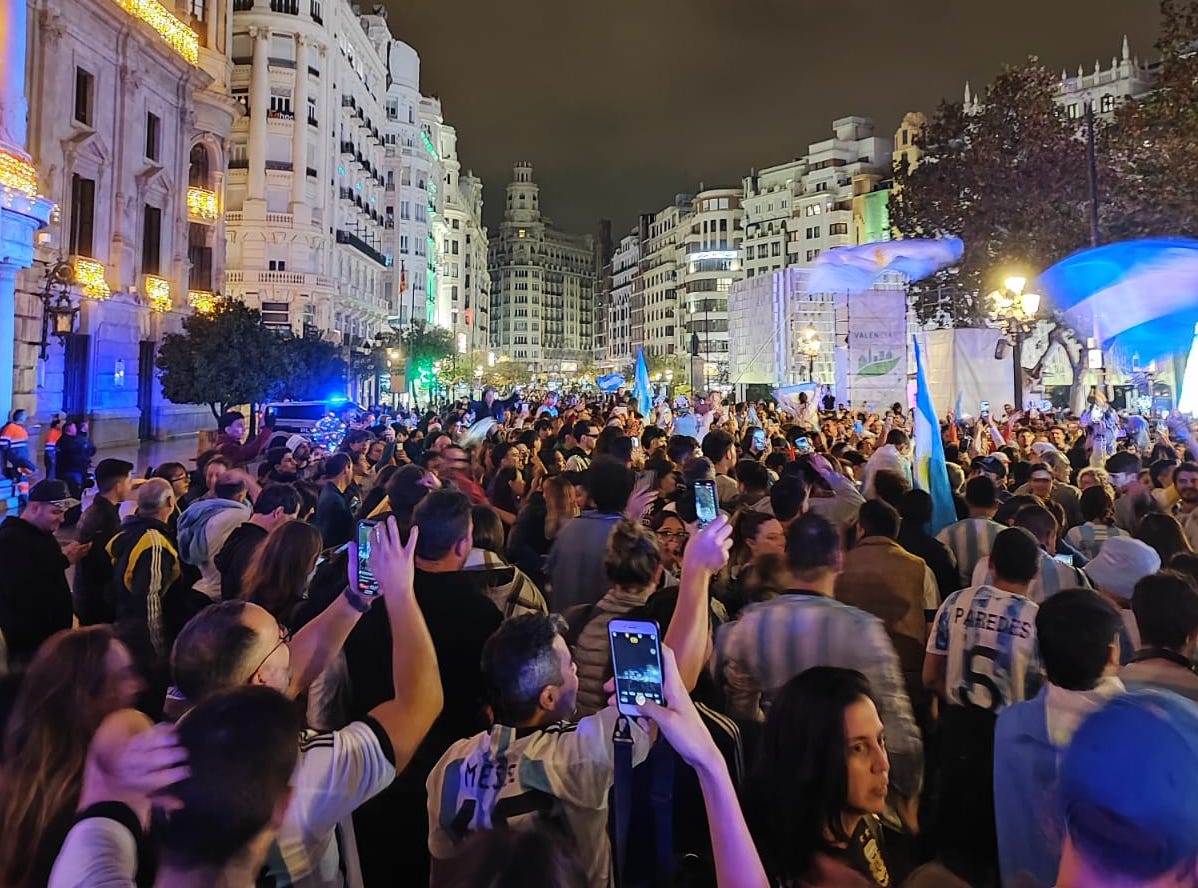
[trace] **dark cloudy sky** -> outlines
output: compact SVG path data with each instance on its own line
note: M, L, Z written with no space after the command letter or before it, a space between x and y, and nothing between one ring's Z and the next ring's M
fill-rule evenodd
M446 120L457 127L462 163L484 179L488 221L495 222L514 160L531 160L542 191L541 207L559 223L581 232L592 230L600 217L611 218L616 236L632 228L638 213L666 207L676 192L720 185L737 186L748 171L786 161L829 134L832 119L855 114L875 118L881 134L890 135L906 109L932 111L943 96L959 100L966 80L982 86L1006 63L1017 63L1033 53L1054 69L1092 69L1097 57L1106 68L1127 33L1134 54L1153 58L1159 15L1156 0L605 0L386 0L394 33L417 49L422 59L422 91L442 98Z

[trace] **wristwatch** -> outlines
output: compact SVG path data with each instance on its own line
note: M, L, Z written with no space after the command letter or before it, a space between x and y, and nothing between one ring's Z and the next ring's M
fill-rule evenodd
M355 591L351 586L347 585L343 591L343 596L347 601L358 613L363 614L369 611L373 603L374 597L363 595Z

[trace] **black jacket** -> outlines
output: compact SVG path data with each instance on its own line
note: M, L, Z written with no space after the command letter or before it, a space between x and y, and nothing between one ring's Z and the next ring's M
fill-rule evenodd
M332 482L325 484L321 490L312 524L321 532L324 548L339 546L350 541L354 534L355 523L348 493L342 493Z
M903 520L897 542L909 553L923 559L935 578L941 602L959 588L959 575L947 548L937 539L927 534L924 528Z
M473 413L476 421L489 417L493 418L498 422L503 422L506 411L512 409L519 400L519 393L514 393L505 399L496 398L489 407L485 401L470 401L469 412Z
M72 622L72 600L65 573L69 563L53 535L16 516L11 516L0 525L0 627L7 643L9 668L28 663L44 640L59 630L71 628Z
M59 439L57 447L56 472L59 477L68 476L82 476L86 471L89 463L96 452L96 448L90 441L86 434L80 433L72 436L65 434Z
M78 526L78 538L81 543L92 543L91 549L76 566L73 584L73 596L75 612L82 626L111 622L115 619L114 598L112 586L112 563L106 547L120 527L119 508L103 497L97 495L83 514Z

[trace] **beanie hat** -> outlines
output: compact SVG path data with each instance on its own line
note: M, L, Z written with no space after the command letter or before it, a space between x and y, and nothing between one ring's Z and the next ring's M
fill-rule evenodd
M1098 555L1084 566L1083 570L1096 587L1125 601L1131 600L1135 585L1142 577L1155 573L1161 568L1161 560L1157 552L1144 542L1126 536L1110 537L1103 543Z

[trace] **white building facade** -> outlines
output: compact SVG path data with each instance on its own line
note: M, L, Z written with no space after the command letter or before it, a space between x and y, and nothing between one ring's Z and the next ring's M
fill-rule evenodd
M534 180L532 164L516 163L512 182L507 186L504 218L489 246L489 265L491 280L491 341L504 357L529 364L535 375L569 374L592 360L594 314L595 256L592 236L570 235L558 229L541 212L539 187Z
M702 358L704 379L693 383L705 389L728 384L729 321L728 294L733 284L743 278L741 246L743 227L742 192L738 189L709 189L695 195L684 241L684 255L681 295L685 321L685 345L687 354Z
M632 367L635 360L635 348L642 343L633 339L632 324L633 305L643 298L640 290L642 282L641 267L641 242L638 229L622 238L613 250L611 265L611 292L607 310L606 342L603 360L605 369L613 371L627 370Z
M91 420L93 441L102 446L195 431L205 409L171 404L162 397L153 362L162 334L179 329L182 318L211 298L223 275L226 145L240 108L228 97L230 28L228 5L201 0L152 8L100 0L48 0L30 11L25 77L29 99L28 150L37 169L40 192L58 204L58 214L39 236L34 265L17 279L13 404L29 410L35 426L59 411ZM80 307L75 330L59 344L52 336L44 358L39 355L43 332L41 296L49 267L62 260L74 269L71 297Z

